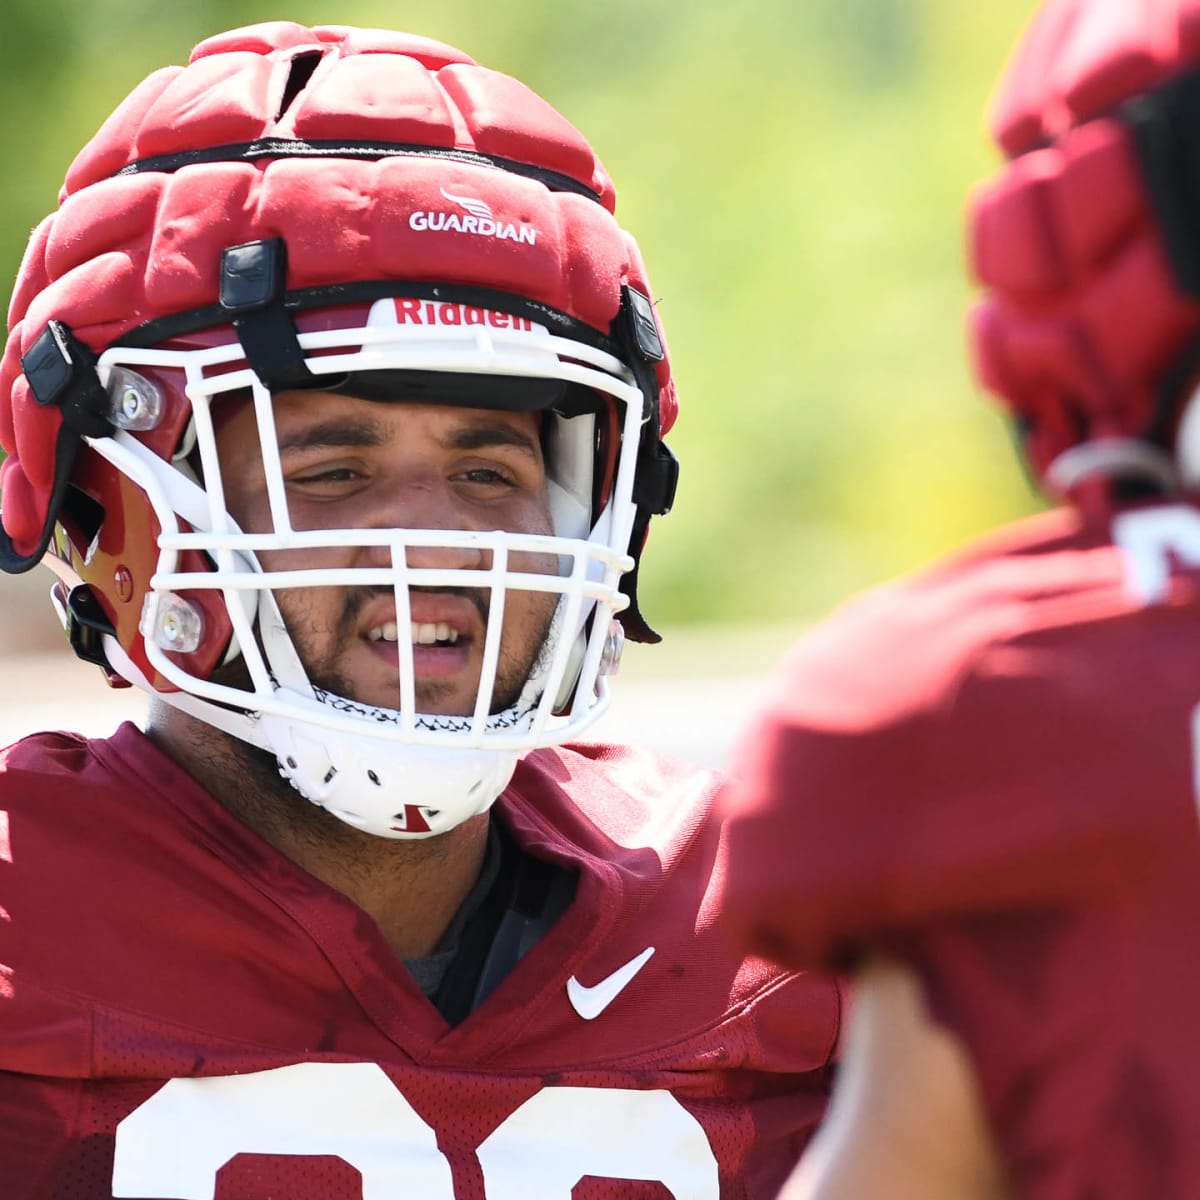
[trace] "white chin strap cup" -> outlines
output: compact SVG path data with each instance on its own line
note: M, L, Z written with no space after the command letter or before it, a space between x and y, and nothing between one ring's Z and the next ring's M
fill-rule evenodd
M520 753L514 750L460 748L449 754L439 747L375 740L325 729L314 739L312 725L285 717L264 714L259 723L266 747L276 756L282 774L304 797L355 828L388 839L433 837L488 809L510 781ZM286 699L298 708L318 706L323 702L292 693Z
M460 747L447 754L444 747L362 737L361 733L332 730L303 720L305 709L327 717L328 709L319 699L281 690L281 697L298 716L239 712L183 692L158 692L113 636L103 638L107 659L117 674L172 707L275 756L281 774L305 797L351 826L389 840L433 837L488 809L509 782L522 750Z

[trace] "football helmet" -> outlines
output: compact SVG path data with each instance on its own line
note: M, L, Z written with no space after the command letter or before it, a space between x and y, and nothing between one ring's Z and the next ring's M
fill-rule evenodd
M1200 353L1200 181L1194 162L1200 118L1200 1L1187 0L1051 0L1037 12L1008 67L991 108L991 131L1008 160L996 177L973 195L970 214L970 255L984 294L970 316L970 334L977 377L1015 416L1032 469L1050 492L1069 496L1087 481L1123 477L1164 492L1200 484L1200 406L1194 404Z
M199 44L186 67L157 71L130 94L69 168L58 208L34 233L17 280L0 380L0 441L8 453L0 478L0 565L12 573L45 561L59 577L53 594L77 653L210 725L270 752L298 791L354 826L385 837L430 837L486 809L507 784L520 753L575 736L603 712L622 639L658 641L637 607L637 567L651 516L669 511L678 471L662 439L677 413L667 351L636 242L614 221L615 191L582 135L530 89L447 46L396 32L275 23L232 31ZM553 534L412 528L294 529L284 489L272 396L292 390L337 392L386 405L413 401L538 413ZM398 652L395 707L379 708L324 689L309 677L277 600L281 588L366 589L393 598ZM471 711L451 716L418 712L414 663L411 599L420 589L470 592L487 614L477 697ZM217 434L229 411L252 408L271 514L267 529L244 530L229 512ZM506 599L530 590L546 594L553 618L519 695L501 698L495 685ZM271 552L360 546L358 567L273 570ZM430 566L426 548L471 549L477 568Z

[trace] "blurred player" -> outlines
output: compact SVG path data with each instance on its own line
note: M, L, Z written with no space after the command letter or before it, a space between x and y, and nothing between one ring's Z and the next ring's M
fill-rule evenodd
M791 966L841 966L858 972L845 1069L828 1123L786 1196L824 1200L1019 1196L1024 1200L1189 1200L1200 1192L1200 1071L1196 1071L1200 962L1193 947L1200 911L1197 726L1200 719L1200 402L1200 4L1194 0L1051 0L1037 14L1007 73L993 111L994 132L1009 162L975 198L970 221L974 270L986 291L971 320L977 372L1014 416L1027 462L1048 493L1070 502L1059 510L1000 531L922 572L853 601L804 641L776 677L765 720L744 740L732 813L726 910L741 944Z
M0 755L0 1190L5 1200L190 1197L199 1200L570 1197L768 1198L779 1189L822 1110L840 1009L834 986L728 953L713 923L722 829L711 813L714 778L624 747L565 747L603 711L623 637L658 641L637 607L637 567L650 519L671 507L676 463L662 441L678 404L638 247L613 219L614 188L583 136L528 88L445 45L397 33L278 23L222 33L139 85L70 166L58 210L35 231L17 281L0 381L3 498L0 567L15 573L45 562L56 574L55 601L77 653L152 696L149 725L90 742L62 732L31 737Z

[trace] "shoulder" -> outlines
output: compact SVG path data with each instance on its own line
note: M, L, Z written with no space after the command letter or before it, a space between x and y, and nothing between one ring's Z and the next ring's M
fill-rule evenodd
M697 828L711 822L714 803L723 781L718 772L674 760L644 749L626 745L581 742L529 754L519 766L513 783L525 799L544 816L574 833L582 846L612 841L628 846L666 846L695 835Z
M63 732L46 732L29 736L0 750L0 774L21 774L70 777L87 768L89 761L88 741L80 735Z
M921 571L873 589L848 602L801 641L773 677L765 705L769 720L857 730L886 725L945 708L971 676L987 673L992 657L1008 646L1135 607L1123 586L1122 561L1103 528L1085 528L1072 513L1056 512L1006 528Z
M640 1017L639 1035L664 1042L691 1041L706 1055L718 1041L732 1063L776 1073L817 1070L827 1063L837 1039L842 999L836 981L823 974L797 974L746 954L731 943L721 919L719 899L728 870L725 830L716 801L724 782L720 774L628 746L581 743L533 753L524 760L501 804L502 813L527 849L575 864L582 874L576 905L588 912L586 940L575 950L585 959L576 969L583 980L599 979L649 946L656 947L648 972L673 999L669 1009L653 1006Z
M143 939L128 937L130 928L145 931L148 906L161 913L162 893L141 884L162 859L157 835L145 812L137 777L122 758L148 743L132 725L108 739L89 739L65 732L32 735L0 751L0 902L6 915L4 962L14 987L0 989L0 1057L7 1066L39 1071L48 1060L59 1069L84 1070L89 1054L91 996L119 991L133 975Z
M1189 780L1188 716L1198 694L1180 669L1180 611L1148 613L1127 585L1124 556L1111 542L1108 524L1086 526L1071 513L1055 513L1010 527L925 570L853 601L802 642L777 672L762 710L740 742L737 783L726 798L733 860L741 866L726 903L750 943L798 962L820 961L868 942L882 930L1017 904L1056 902L1107 885L1132 843L1154 825L1129 799L1132 789L1158 784L1161 794L1176 794ZM1195 604L1186 619L1200 622Z
M722 825L715 809L722 780L718 773L665 759L646 750L603 743L581 743L535 752L522 762L502 806L527 846L543 845L551 855L571 861L597 882L605 904L615 904L632 914L647 911L674 914L691 912L691 926L697 912L704 907L716 866L723 852Z
M93 739L56 733L34 735L0 752L0 804L7 841L0 880L3 906L13 918L7 930L9 955L22 954L21 966L55 973L63 966L63 930L71 931L71 949L111 942L113 930L128 929L148 897L173 886L188 891L181 863L186 856L208 865L213 856L196 848L189 811L204 794L135 727L127 724L110 737Z
M923 769L953 760L966 770L980 763L962 752L973 738L992 748L1045 719L1062 690L1078 690L1072 681L1091 656L1088 630L1136 612L1138 605L1123 585L1122 562L1103 529L1085 529L1073 514L1058 511L1002 530L919 572L873 589L849 602L802 639L774 672L757 713L738 743L735 759L740 783L726 806L742 813L791 805L784 782L804 780L807 789L835 788L842 803L847 791L870 811L901 785L911 806Z
M86 794L89 798L89 808L103 808L108 797L119 803L120 787L96 753L96 743L80 735L63 732L46 732L32 735L0 750L0 808L7 816L10 829L26 831L35 826L51 834L56 823L65 822L57 828L59 838L69 838L79 800Z
M19 895L22 904L37 910L58 906L57 896L91 891L94 896L110 892L110 875L137 873L139 855L169 839L175 828L171 805L163 799L172 787L178 793L181 782L146 737L130 724L109 737L92 739L69 733L44 733L30 736L0 751L0 804L10 844L4 873L5 907L10 907ZM65 924L69 928L85 918L82 913Z
M109 804L125 809L136 807L142 794L160 784L165 788L177 785L178 772L139 729L127 722L109 737L91 738L68 732L45 732L32 735L0 750L0 806L10 813L27 800L33 803L28 816L44 815L59 801L73 800L72 821L86 826L93 814L102 821ZM60 835L70 831L60 827ZM79 803L86 796L87 804Z

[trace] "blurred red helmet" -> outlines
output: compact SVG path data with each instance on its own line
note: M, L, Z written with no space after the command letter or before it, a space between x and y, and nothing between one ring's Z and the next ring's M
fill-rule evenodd
M970 333L977 376L1016 417L1031 467L1051 492L1067 493L1089 475L1134 476L1166 489L1200 482L1200 457L1184 422L1200 359L1200 0L1051 0L1037 12L1009 64L991 111L992 132L1009 161L972 199L969 224L971 263L985 292L971 314Z

